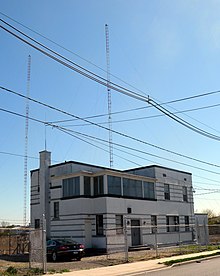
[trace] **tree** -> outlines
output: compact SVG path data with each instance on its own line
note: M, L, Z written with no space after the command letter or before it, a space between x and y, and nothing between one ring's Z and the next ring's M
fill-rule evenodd
M216 217L216 213L212 210L207 208L208 209L205 209L201 212L203 213L207 213L208 215L209 220L211 218L212 218Z
M11 224L9 222L3 221L1 223L1 227L5 228L9 226Z

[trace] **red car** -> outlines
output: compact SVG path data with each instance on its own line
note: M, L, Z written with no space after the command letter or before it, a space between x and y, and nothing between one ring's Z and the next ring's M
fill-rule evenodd
M85 254L84 249L84 245L76 242L72 240L68 239L52 239L47 241L47 255L48 259L52 259L52 261L56 261L60 258L71 260L71 259L75 259L79 261L81 260L81 259Z

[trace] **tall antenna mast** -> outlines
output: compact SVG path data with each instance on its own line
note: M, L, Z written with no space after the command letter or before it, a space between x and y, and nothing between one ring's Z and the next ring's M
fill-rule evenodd
M108 116L109 134L109 150L110 164L110 168L114 167L113 166L113 151L112 134L112 120L111 113L112 115L111 106L111 97L110 80L110 59L109 42L109 31L108 26L109 25L105 24L105 28L106 44L106 55L107 73L107 84L108 102Z
M25 129L25 144L24 163L24 204L23 223L25 227L27 223L27 163L28 145L28 134L29 116L29 103L30 85L30 79L31 61L31 57L29 54L28 58L28 62L27 79L26 102L26 110Z

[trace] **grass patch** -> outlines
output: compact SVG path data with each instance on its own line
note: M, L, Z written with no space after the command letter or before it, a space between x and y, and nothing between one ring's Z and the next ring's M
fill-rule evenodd
M177 263L180 263L193 260L202 259L208 257L210 257L220 255L220 252L214 252L216 253L209 254L198 256L186 258L172 260L164 262L165 265L170 266Z

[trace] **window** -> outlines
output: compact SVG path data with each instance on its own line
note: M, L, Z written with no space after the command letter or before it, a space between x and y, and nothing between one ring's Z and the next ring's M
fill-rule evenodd
M84 176L84 195L89 196L91 196L91 178L87 176Z
M104 193L104 189L103 176L96 176L98 177L94 177L94 195L103 195Z
M155 194L154 183L148 182L143 182L144 194L144 198L153 199L155 199Z
M54 219L59 219L59 202L54 202Z
M152 233L156 233L157 231L157 217L154 215L152 215L151 218L151 231Z
M135 197L142 197L142 181L131 179L123 178L123 194L124 196Z
M167 216L166 218L167 232L178 232L179 230L179 217L177 216Z
M121 195L121 178L119 177L113 176L109 176L107 177L108 183L108 194L115 195Z
M123 234L123 215L116 215L116 234Z
M71 178L65 179L63 181L63 197L78 196L80 195L80 184L79 177L75 177Z
M103 215L96 215L96 235L100 235L99 236L104 234L103 223Z
M169 184L164 184L164 196L165 200L170 200L170 189Z
M187 191L187 187L183 186L183 201L187 202L188 200Z
M35 229L39 229L40 227L40 219L35 219Z
M189 216L185 216L185 230L186 232L190 231L189 224Z

